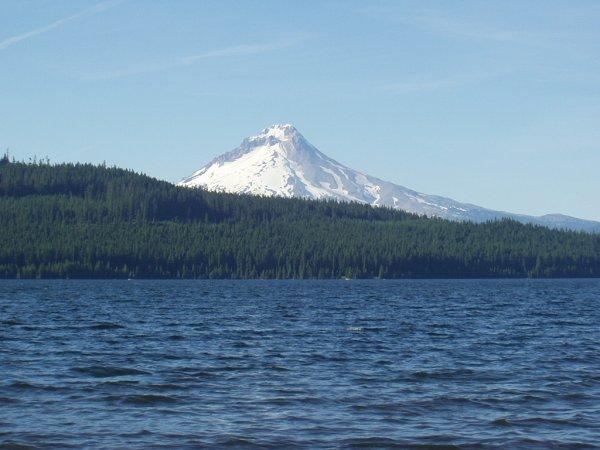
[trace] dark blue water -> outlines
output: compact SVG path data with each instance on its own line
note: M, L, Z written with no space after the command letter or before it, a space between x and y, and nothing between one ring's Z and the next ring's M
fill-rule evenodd
M370 281L0 281L0 443L6 446L97 448L308 447L432 448L453 445L459 448L592 448L600 442L600 280Z

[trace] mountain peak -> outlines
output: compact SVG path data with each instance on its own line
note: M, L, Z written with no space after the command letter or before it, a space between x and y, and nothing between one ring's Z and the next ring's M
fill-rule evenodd
M285 140L289 139L294 136L300 134L296 128L291 124L274 124L262 130L262 132L258 136L254 136L254 138L274 137L280 140Z

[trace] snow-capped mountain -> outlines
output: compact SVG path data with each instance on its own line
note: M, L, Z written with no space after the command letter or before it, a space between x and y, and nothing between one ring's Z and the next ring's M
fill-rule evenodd
M180 182L180 186L201 187L209 190L270 196L299 197L314 199L335 199L341 201L353 201L394 208L432 217L438 217L455 220L469 220L477 222L509 217L527 223L534 223L557 228L567 228L590 231L600 231L600 222L588 221L558 214L535 217L492 210L470 204L462 203L440 196L424 194L362 173L349 168L326 156L306 140L291 124L269 126L257 135L244 139L239 147L216 158L202 168Z

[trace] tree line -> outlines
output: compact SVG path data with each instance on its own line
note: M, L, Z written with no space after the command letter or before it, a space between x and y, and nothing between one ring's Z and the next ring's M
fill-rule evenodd
M276 198L220 193L180 187L129 170L86 164L21 163L2 158L0 165L0 277L7 278L340 278L469 277L600 277L600 235L552 229L505 220L478 224L420 217L405 212L355 203Z

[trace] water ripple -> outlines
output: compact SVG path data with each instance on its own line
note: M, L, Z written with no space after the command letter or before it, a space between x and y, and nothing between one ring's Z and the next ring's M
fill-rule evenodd
M0 281L0 448L291 448L546 449L597 448L600 440L600 280L576 280L236 281L51 281Z

